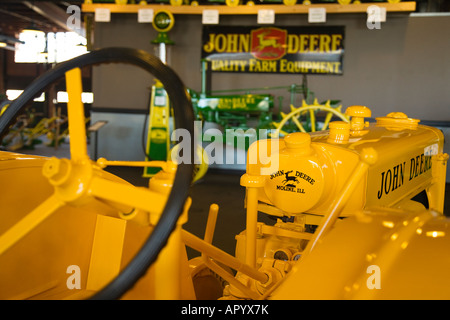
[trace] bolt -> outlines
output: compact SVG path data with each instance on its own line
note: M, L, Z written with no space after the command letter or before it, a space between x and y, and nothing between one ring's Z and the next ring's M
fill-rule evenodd
M45 163L43 167L42 172L45 177L49 179L50 183L54 185L60 185L66 181L71 171L71 167L70 160L66 159L60 159L53 157Z

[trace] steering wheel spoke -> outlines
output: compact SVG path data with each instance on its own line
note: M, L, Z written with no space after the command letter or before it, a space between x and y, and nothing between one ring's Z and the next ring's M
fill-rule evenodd
M153 225L158 220L151 217L159 218L167 202L167 196L150 190L148 188L138 187L98 177L92 179L90 194L96 198L117 207L118 205L124 207L121 217L126 219L130 219L133 217L133 213L138 209L149 213L151 222Z
M71 159L75 161L84 161L88 159L86 139L85 117L84 112L84 106L82 100L82 87L81 68L75 68L65 72L66 83L66 87L68 94L68 102L67 106L68 112L70 140L70 149Z
M4 253L7 250L39 225L53 213L65 204L54 193L37 207L4 233L0 237L0 255Z

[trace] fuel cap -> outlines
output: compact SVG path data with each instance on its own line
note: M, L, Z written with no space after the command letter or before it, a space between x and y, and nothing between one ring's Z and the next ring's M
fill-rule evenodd
M383 117L376 118L377 124L378 125L393 128L397 127L398 128L406 128L413 129L417 128L418 124L421 121L418 119L409 118L405 113L401 112L392 112Z
M300 132L296 132L288 135L284 138L284 141L287 149L286 151L298 154L307 155L311 153L311 138L309 134L307 133Z
M342 121L334 121L329 124L329 136L326 142L340 144L348 142L350 134L350 124L346 122Z

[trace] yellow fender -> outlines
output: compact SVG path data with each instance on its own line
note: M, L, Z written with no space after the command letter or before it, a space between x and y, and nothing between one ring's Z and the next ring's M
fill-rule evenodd
M284 281L272 294L271 299L418 299L450 299L450 278L448 274L448 263L443 263L441 253L447 252L450 245L449 221L440 214L430 211L408 212L395 209L379 208L363 212L339 222L333 231L329 233L311 254L297 263L290 273L288 281Z

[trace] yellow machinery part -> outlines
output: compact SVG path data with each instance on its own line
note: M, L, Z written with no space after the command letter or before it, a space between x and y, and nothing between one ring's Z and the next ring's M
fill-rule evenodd
M320 130L327 130L330 122L333 116L339 117L342 121L349 122L349 116L341 112L342 104L337 107L331 107L329 99L325 104L320 104L316 98L311 105L307 104L305 100L302 101L302 106L295 108L292 104L290 107L290 112L287 114L281 112L282 120L278 123L272 122L276 129L271 135L272 138L276 138L278 137L287 135L287 132L283 131L282 129L288 121L293 121L297 128L300 132L307 132L303 125L301 124L300 117L308 112L310 118L311 124L311 133ZM318 124L316 120L315 113L317 111L321 111L326 112L325 120L320 129L318 128Z
M444 223L445 217L432 211L424 211L412 213L393 209L382 208L364 212L339 223L335 228L310 255L298 262L293 268L287 279L273 292L271 299L415 299L448 299L450 282L447 269L450 262L445 254L439 254L447 251L450 244L448 223Z

